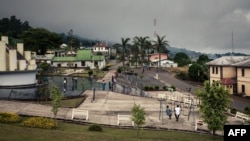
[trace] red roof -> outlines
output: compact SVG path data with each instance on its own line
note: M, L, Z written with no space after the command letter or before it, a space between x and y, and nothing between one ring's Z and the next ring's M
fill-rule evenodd
M234 79L230 78L225 78L221 79L222 84L225 85L235 84L236 82Z

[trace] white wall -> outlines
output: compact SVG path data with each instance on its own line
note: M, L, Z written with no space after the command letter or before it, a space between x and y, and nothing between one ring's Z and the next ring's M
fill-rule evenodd
M10 86L23 85L27 85L36 84L36 71L17 71L13 72L0 72L0 86Z

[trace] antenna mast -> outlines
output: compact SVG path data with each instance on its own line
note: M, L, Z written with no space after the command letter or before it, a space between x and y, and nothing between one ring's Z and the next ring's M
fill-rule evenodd
M232 57L234 54L234 41L233 43L234 40L234 36L232 31Z

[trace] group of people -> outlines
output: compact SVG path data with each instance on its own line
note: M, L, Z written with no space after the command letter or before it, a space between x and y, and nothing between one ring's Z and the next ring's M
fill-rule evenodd
M114 85L116 82L116 78L112 75L111 81L108 82L109 90L114 90L112 89ZM105 80L103 80L102 85L102 90L105 90L106 85Z
M177 122L179 120L179 116L180 116L181 109L179 105L178 105L174 108L174 112L176 120ZM169 118L170 120L172 116L172 111L167 104L166 109L166 113Z

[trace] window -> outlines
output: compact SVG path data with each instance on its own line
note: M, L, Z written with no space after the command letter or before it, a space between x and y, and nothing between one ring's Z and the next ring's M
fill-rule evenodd
M212 67L212 74L214 74L214 67Z
M244 75L245 77L245 72L243 68L241 71L243 77Z
M245 85L242 85L242 93L245 93Z
M81 61L81 66L85 66L85 61Z
M216 74L218 74L218 67L216 67Z
M96 60L94 63L94 66L97 66L98 64L98 62Z

